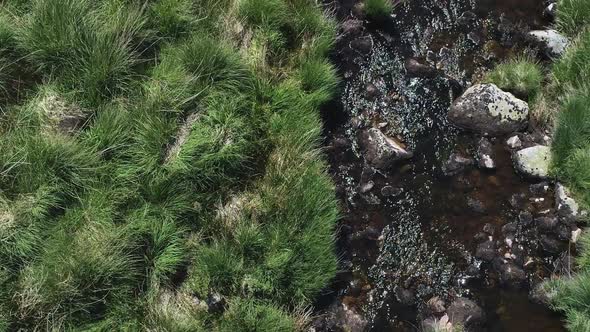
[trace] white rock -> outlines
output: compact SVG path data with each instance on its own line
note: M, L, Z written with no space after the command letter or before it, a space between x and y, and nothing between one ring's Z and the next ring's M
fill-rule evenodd
M551 152L549 147L538 145L517 151L514 155L514 161L516 169L527 176L535 178L548 178L549 174L549 169L551 161Z
M529 35L536 40L544 44L547 48L547 52L549 56L554 57L558 57L562 55L565 51L569 43L568 39L555 30L550 29L548 30L536 30L529 32Z
M520 138L516 135L511 137L506 141L506 143L510 148L515 149L520 148L522 145Z
M580 235L581 235L582 231L580 228L575 229L577 230L572 231L571 242L573 243L577 243L578 240Z

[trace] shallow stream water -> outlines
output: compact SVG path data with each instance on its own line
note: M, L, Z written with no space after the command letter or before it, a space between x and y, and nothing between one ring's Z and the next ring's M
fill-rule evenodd
M434 296L448 302L459 296L474 299L486 313L485 331L564 331L560 316L541 305L530 302L528 292L531 287L551 275L556 255L537 254L538 244L528 242L526 234L518 239L535 260L527 272L526 286L500 285L494 271L473 256L477 245L474 238L485 227L492 227L498 234L501 228L527 210L532 214L551 208L552 191L531 195L530 186L536 182L523 179L513 169L510 150L505 146L506 137L491 138L497 169L486 171L473 166L458 175L444 176L441 168L452 152L474 156L480 137L457 129L448 123L446 115L453 100L485 71L503 59L519 52L525 47L523 33L549 24L542 15L545 2L537 0L409 0L398 4L390 19L378 23L363 21L362 28L342 32L334 57L344 80L342 97L327 107L324 114L326 149L343 211L338 240L342 264L341 271L331 290L320 299L317 306L327 312L343 304L355 312L363 322L360 329L371 331L417 331L428 310L425 302ZM365 163L358 141L358 133L366 127L377 127L413 152L414 157L385 170L374 169ZM355 1L343 0L335 8L341 22L353 19ZM435 69L424 75L411 73L406 67L407 59L414 59ZM339 330L337 324L320 324L315 330ZM524 203L515 205L512 197L521 197Z

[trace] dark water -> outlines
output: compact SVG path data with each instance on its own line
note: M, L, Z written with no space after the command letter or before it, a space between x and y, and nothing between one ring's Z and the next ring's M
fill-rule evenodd
M474 237L487 223L498 229L516 219L521 209L538 211L549 208L552 192L546 193L541 203L528 200L530 183L513 172L510 151L504 146L505 138L492 139L497 169L492 171L471 168L461 174L450 177L442 174L442 164L452 151L473 156L479 136L460 132L448 123L446 115L451 103L480 71L521 50L522 34L518 32L547 25L542 16L543 1L527 0L474 1L462 0L407 1L396 8L392 20L365 25L373 46L371 54L355 57L349 41L339 43L335 61L339 63L345 86L341 100L328 107L325 114L327 148L331 169L343 207L343 218L338 241L343 263L342 270L330 293L321 300L320 306L340 301L360 313L369 323L367 329L374 331L412 331L418 328L426 300L435 295L447 301L459 296L471 297L482 306L488 318L485 329L489 331L564 331L560 316L528 300L528 289L509 289L500 287L492 275L472 279L467 270L482 263L472 256L476 245ZM414 152L414 158L385 171L374 171L364 163L357 141L358 121L370 126L382 125L389 137L395 137ZM419 59L439 69L435 77L410 77L403 66L407 58ZM414 305L402 305L394 295L398 287L413 290L416 300ZM551 273L550 259L533 264L536 271L529 273L539 279ZM515 193L528 197L525 206L516 209L508 202ZM338 12L342 19L346 18L355 2L343 0ZM367 84L373 84L380 93L377 99L366 98ZM398 188L398 195L385 197L381 190L386 186ZM371 190L361 189L370 182ZM471 202L479 202L475 210ZM533 284L541 280L529 280Z

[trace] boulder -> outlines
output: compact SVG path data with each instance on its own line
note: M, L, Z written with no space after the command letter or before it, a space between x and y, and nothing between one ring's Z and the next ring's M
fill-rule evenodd
M488 169L496 169L496 164L493 158L493 148L491 142L485 138L481 138L478 144L477 153L477 160L479 168Z
M527 103L517 98L511 94L503 91L493 84L479 84L471 87L465 91L465 93L454 102L448 114L449 120L457 126L483 134L496 135L503 135L524 129L527 125L529 113L529 108Z
M449 307L447 311L447 314L451 323L455 326L461 326L468 329L481 326L485 320L485 316L484 312L481 307L471 300L461 297L455 300Z
M551 161L551 152L548 146L537 145L517 151L513 156L515 167L518 171L527 176L533 178L537 178L544 179L549 177L549 169Z
M361 132L359 142L364 154L365 160L371 165L380 169L385 169L391 166L395 162L401 160L412 158L412 153L404 149L399 143L383 134L379 129L371 128Z
M548 30L535 30L529 32L529 36L534 40L542 44L545 48L545 52L548 57L558 57L562 55L565 51L569 43L568 39L555 30L550 29Z

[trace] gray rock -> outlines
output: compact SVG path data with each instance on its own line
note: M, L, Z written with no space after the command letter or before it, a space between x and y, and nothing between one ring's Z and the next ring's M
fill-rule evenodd
M479 244L477 248L475 253L475 257L481 259L485 261L491 261L496 255L496 249L495 245L493 241L488 240L488 241Z
M555 205L559 216L566 221L576 222L587 217L587 212L581 210L579 205L576 201L571 195L570 190L562 184L558 183L555 188Z
M361 132L359 142L364 153L365 160L374 167L381 169L385 169L391 166L394 162L405 159L408 159L412 157L412 153L406 150L394 140L388 137L378 129L374 128L370 128Z
M349 19L342 23L341 27L343 35L353 36L357 36L361 34L363 30L363 23L361 20L353 19Z
M479 84L471 87L460 97L454 102L448 114L449 120L457 126L483 134L496 135L502 135L507 134L524 129L527 125L529 113L529 108L527 103L517 98L511 94L503 91L493 84Z
M496 164L493 158L493 148L491 142L485 138L481 138L478 144L477 155L477 160L479 168L488 169L496 169Z
M456 175L464 171L466 167L470 166L474 164L474 160L470 158L467 158L456 153L452 153L442 167L443 173L448 176Z
M558 57L562 55L565 51L569 43L568 39L555 30L550 29L548 30L535 30L529 32L529 36L546 47L545 52L547 56L552 57Z
M484 312L481 307L474 302L468 299L460 297L455 300L449 307L447 311L447 314L451 323L455 326L460 326L464 327L468 329L481 326L485 320L485 316Z
M516 152L513 157L516 169L528 177L545 179L549 177L549 169L551 161L551 152L548 146L537 145L535 146L523 149Z

